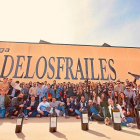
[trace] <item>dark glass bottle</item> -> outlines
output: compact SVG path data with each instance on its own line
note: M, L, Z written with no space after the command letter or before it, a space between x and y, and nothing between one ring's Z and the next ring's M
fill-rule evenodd
M20 113L17 118L16 126L15 133L20 133L22 131L23 119L24 117L23 112L23 108L21 108L20 111Z
M136 120L137 124L137 128L140 129L140 102L138 98L137 100L137 104L135 108Z
M114 105L112 109L111 108L112 116L113 128L116 130L122 130L121 125L120 111L116 106L115 99L114 97L113 103Z
M85 107L85 103L83 103L83 107L81 113L81 129L84 130L88 130L89 129L88 124L88 112L86 108Z
M50 116L50 132L56 132L57 130L57 113L55 111L55 107L53 107L53 112Z

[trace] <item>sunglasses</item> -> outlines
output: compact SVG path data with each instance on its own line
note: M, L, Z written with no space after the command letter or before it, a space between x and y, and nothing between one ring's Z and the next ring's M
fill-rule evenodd
M125 89L129 89L131 88L127 88Z

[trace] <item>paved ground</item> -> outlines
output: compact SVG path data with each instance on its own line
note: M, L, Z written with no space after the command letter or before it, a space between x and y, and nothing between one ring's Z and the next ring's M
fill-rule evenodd
M49 117L41 118L35 117L37 118L31 118L28 120L24 120L23 129L22 133L16 134L15 133L15 127L16 119L13 119L13 120L5 118L6 119L0 119L0 140L64 140L92 140L110 140L108 139L117 140L122 140L120 139L127 140L139 140L140 138L140 130L139 130L136 128L129 128L123 127L122 129L124 130L120 131L117 131L112 128L112 126L107 126L103 124L105 123L95 121L91 122L90 120L89 125L89 130L87 131L82 131L81 128L81 123L79 118L78 120L72 117L68 119L64 119L63 117L59 117L58 120L58 125L57 129L58 131L54 133L50 133L49 130Z

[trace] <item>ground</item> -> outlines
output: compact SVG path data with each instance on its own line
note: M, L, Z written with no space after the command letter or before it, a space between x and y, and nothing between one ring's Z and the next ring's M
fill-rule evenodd
M127 140L139 140L140 138L140 129L139 131L136 127L134 128L122 127L122 131L117 131L113 129L111 125L110 126L106 126L103 122L96 122L98 121L89 122L89 129L90 130L86 131L81 130L81 123L80 119L75 119L77 118L73 117L66 119L63 117L59 117L58 119L58 123L57 132L53 133L49 133L49 117L40 118L36 117L34 118L29 118L28 120L24 120L23 129L22 133L15 134L16 118L12 119L4 118L5 119L0 119L0 140L64 140L62 139L69 140L110 140L108 139L117 140L122 140L120 139Z

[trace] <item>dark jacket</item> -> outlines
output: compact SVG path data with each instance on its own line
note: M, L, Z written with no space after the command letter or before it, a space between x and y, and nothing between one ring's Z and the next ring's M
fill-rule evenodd
M11 106L15 107L17 109L15 110L20 110L20 109L19 105L23 104L23 99L19 100L18 101L18 97L13 97L15 98L12 98Z
M126 111L130 111L130 107L132 107L132 105L129 98L127 96L124 101L126 103L125 107L122 107L123 103L121 102L119 103L123 110L124 108Z
M70 96L74 96L73 89L72 87L69 87L67 93L66 92L68 99Z
M70 102L70 105L68 105L68 111L71 107L73 109L73 113L75 111L76 107L75 106L75 102L73 101L72 103L70 100L69 104Z
M5 109L10 106L11 100L9 97L10 96L5 95L4 104Z
M34 104L31 108L31 112L37 112L38 102L36 100ZM27 101L25 105L24 104L24 109L27 109L25 108L30 107L31 101Z

